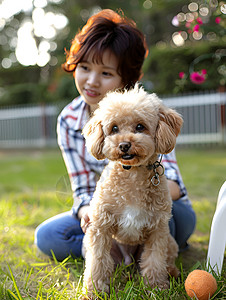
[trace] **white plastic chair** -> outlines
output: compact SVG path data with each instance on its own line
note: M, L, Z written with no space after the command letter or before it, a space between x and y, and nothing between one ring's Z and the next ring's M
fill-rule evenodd
M226 244L226 181L225 181L220 190L218 196L217 204L215 213L212 222L210 235L208 251L207 258L207 269L208 271L213 273L214 272L218 275L222 274L221 273L224 257L225 248Z

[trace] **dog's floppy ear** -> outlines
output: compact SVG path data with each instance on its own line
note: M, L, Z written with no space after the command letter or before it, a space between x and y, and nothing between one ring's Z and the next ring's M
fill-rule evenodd
M168 153L172 151L176 144L176 138L180 132L183 122L183 120L179 113L172 109L168 108L163 105L161 105L159 111L159 122L157 126L155 139L156 145L156 152L159 153L164 154Z
M84 127L82 132L86 140L86 145L88 150L96 159L100 160L105 158L104 153L103 155L102 150L104 142L104 134L102 128L101 121L95 116L93 116L87 123Z

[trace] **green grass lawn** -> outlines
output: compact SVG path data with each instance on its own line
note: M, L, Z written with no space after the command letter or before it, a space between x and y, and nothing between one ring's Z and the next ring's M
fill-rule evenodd
M83 268L83 259L74 260L70 258L63 262L52 261L39 253L33 244L34 240L34 229L44 220L61 212L69 210L71 206L71 196L65 167L60 152L56 149L46 151L9 151L0 152L0 274L0 299L78 299L81 283L81 276ZM152 297L148 293L148 289L132 266L127 267L123 266L117 269L112 280L110 297L105 296L101 299L187 299L184 287L184 282L188 273L195 268L205 268L205 262L211 223L215 209L218 191L225 180L226 160L225 149L210 150L200 149L177 149L177 157L183 178L197 214L197 228L190 240L191 249L179 255L177 264L181 271L181 276L178 281L171 280L170 290L164 291L153 291ZM226 267L224 263L222 277L217 277L218 290L213 299L226 299Z

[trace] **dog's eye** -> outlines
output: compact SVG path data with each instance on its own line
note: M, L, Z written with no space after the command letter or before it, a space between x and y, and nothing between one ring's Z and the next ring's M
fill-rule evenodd
M112 133L118 133L119 129L117 125L114 125L112 128Z
M138 124L136 127L136 131L141 132L145 130L145 128L142 124Z

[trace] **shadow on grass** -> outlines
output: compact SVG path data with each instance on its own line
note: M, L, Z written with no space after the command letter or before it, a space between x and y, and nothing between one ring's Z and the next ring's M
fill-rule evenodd
M193 243L195 242L191 243L190 248L184 252L179 254L179 255L176 262L177 266L182 265L183 269L186 274L190 273L193 269L206 269L207 256L208 246L206 245L200 245L200 243ZM221 275L222 280L225 285L226 281L226 251L224 257L224 258Z
M183 268L185 272L189 272L194 269L194 265L195 266L197 267L197 263L198 264L204 268L205 266L206 257L207 253L205 249L199 246L201 245L195 243L191 243L189 249L179 254L179 255L177 259L177 264L182 264Z

